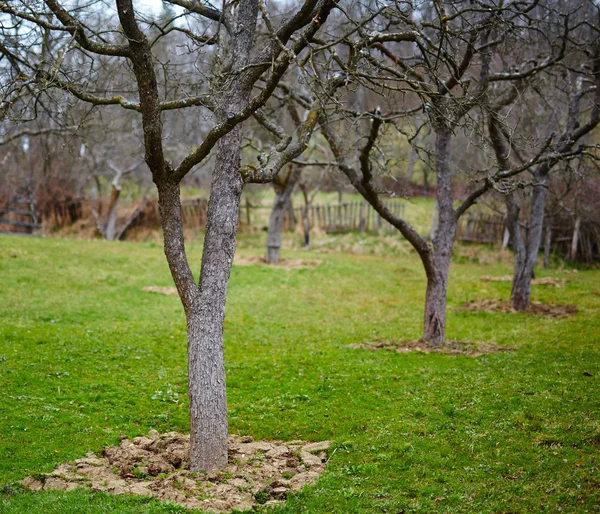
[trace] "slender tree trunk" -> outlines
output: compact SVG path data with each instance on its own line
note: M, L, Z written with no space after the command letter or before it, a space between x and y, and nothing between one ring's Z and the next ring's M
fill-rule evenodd
M303 228L304 248L308 250L310 247L310 215L311 203L306 192L307 191L303 191L305 203L303 210L302 223L303 221Z
M431 259L430 266L425 265L428 277L426 295L424 325L423 340L436 346L443 346L445 339L445 327L447 300L447 289L452 248L456 232L457 220L453 207L451 176L449 164L451 132L445 128L441 128L436 133L436 158L438 222L437 229L433 242L433 252Z
M294 211L293 200L292 196L290 196L287 203L288 225L288 231L290 232L294 232L296 224L296 219Z
M407 170L407 178L409 182L412 182L412 179L415 166L418 156L418 155L417 151L413 149L411 153L409 162Z
M270 264L277 264L280 259L280 253L285 213L291 200L291 195L296 184L300 176L301 167L293 165L289 175L282 188L277 192L270 218L267 239L267 244L265 260Z
M286 210L286 200L283 194L277 194L274 203L271 213L267 236L267 243L265 259L268 264L275 264L279 263L280 257L280 253L285 214Z
M446 241L444 248L435 249L433 257L435 271L427 278L423 340L436 346L443 346L445 342L445 327L447 303L447 290L451 257L452 240L448 246ZM454 234L448 232L448 238L443 239L454 238Z
M107 213L107 220L104 231L105 238L110 241L114 240L116 233L117 211L118 200L121 192L121 188L113 184L110 201Z
M570 260L574 262L577 258L577 254L579 242L580 230L581 218L579 215L576 219L572 239L570 251Z
M513 308L518 311L523 311L529 306L531 294L531 282L542 238L545 204L547 193L546 186L547 174L544 168L535 173L535 180L537 184L533 190L530 218L529 230L526 244L523 238L518 224L519 210L515 203L514 198L509 199L513 213L508 216L513 220L509 225L515 251L515 270L511 294L511 303Z
M543 266L546 270L549 266L549 261L551 248L552 234L553 217L551 216L547 218L545 229L544 253Z
M525 303L525 306L518 310L523 310L528 305L529 301L530 275L528 281L526 275L526 260L527 250L519 222L520 208L513 192L506 197L507 215L507 225L513 245L514 257L515 264L514 269L513 282L511 294L511 302L514 308L516 302Z

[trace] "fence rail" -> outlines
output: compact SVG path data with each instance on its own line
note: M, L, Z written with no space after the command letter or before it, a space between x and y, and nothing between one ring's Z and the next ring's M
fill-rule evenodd
M396 232L395 228L385 220L366 202L347 202L339 204L333 204L313 205L309 207L308 218L311 226L320 228L329 233L335 233L355 231L366 232ZM401 218L405 217L405 203L397 200L386 200L384 204L390 212ZM294 217L293 223L303 218L306 207L298 207L293 209Z

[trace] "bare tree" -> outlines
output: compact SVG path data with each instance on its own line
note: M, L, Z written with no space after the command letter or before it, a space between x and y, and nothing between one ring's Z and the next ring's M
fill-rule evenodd
M111 12L116 13L118 24L99 23L99 15L107 16L104 3L92 2L79 8L75 16L58 0L24 2L12 0L0 4L0 10L10 22L0 28L0 53L10 65L1 70L14 87L5 89L4 96L14 103L18 95L24 95L23 83L34 98L43 98L50 89L57 89L92 107L115 106L138 113L142 121L145 160L157 189L165 254L186 315L188 331L188 371L191 429L191 469L210 471L227 463L227 410L223 353L223 324L227 286L234 253L241 192L245 183L271 181L286 164L304 151L323 105L319 98L314 101L295 138L279 132L280 143L261 163L241 165L241 124L265 104L292 63L296 63L336 4L333 0L309 0L283 16L270 10L259 0L224 1L223 10L194 0L169 0L170 4L183 7L189 23L178 23L175 15L158 23L135 9L132 0L116 0ZM195 282L186 254L181 219L180 182L215 149L215 159L199 283ZM195 135L204 135L177 164L167 156L165 121L181 109L195 109L203 120ZM170 62L160 61L159 42L184 36L190 53L196 55L195 73L176 74L183 57L173 49ZM118 60L122 73L110 88L96 88L93 78L98 67ZM330 97L344 81L329 80L325 89ZM19 26L16 38L13 26Z
M529 306L531 293L531 281L537 260L543 232L545 209L551 171L560 163L567 164L574 157L595 159L596 155L580 142L597 127L600 121L600 40L598 33L600 10L597 6L587 5L595 12L596 26L586 21L582 30L583 34L574 34L580 38L577 42L575 60L578 65L571 66L566 62L557 81L563 86L553 94L547 87L540 88L539 93L544 103L552 102L554 107L541 110L542 115L532 113L531 124L538 130L543 124L542 119L550 114L553 119L545 120L548 127L555 131L557 126L563 125L562 133L555 142L554 134L548 135L549 158L531 170L529 182L519 184L509 190L506 197L507 213L507 222L514 250L515 266L510 302L515 310L524 310ZM507 126L506 118L494 112L489 119L489 132L499 168L507 170L510 166L510 155L516 160L524 160L523 153L527 152L514 127ZM532 192L527 223L528 230L525 234L523 201L518 193L518 188L531 185ZM582 109L584 101L588 108Z
M265 260L270 264L277 264L280 259L280 254L284 221L286 212L291 202L291 197L295 187L299 180L301 175L301 166L292 163L287 174L282 177L278 177L273 182L276 195L270 217L267 235L267 244Z
M530 80L563 62L569 46L569 38L578 23L571 23L570 15L578 10L578 5L533 1L502 3L434 2L429 10L407 4L406 8L390 5L380 12L374 12L371 22L354 29L343 41L357 61L356 72L345 67L341 58L331 57L345 74L365 87L379 88L386 113L379 106L363 112L354 112L339 106L320 118L320 127L340 168L354 186L383 218L397 228L416 250L426 271L427 281L423 339L433 345L443 345L445 337L447 288L452 251L458 220L482 195L494 188L502 189L505 181L536 165L552 161L554 153L549 144L543 145L527 162L508 169L484 170L471 175L474 186L457 208L453 185L458 170L453 168L452 149L459 141L458 134L472 134L466 140L486 151L478 141L485 139L484 126L489 112L497 112L515 102ZM391 125L400 133L406 132L398 120L413 116L425 112L428 124L435 136L435 171L437 179L438 228L431 244L408 223L388 210L381 199L382 190L377 182L378 170L389 173L386 159L379 144L383 130ZM346 134L349 126L359 133L360 149L354 154L339 136L338 126L343 123ZM522 48L535 48L535 55L528 51Z

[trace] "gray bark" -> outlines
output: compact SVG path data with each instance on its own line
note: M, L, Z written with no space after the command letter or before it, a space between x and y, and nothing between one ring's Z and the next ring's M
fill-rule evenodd
M445 342L445 328L447 301L447 289L450 265L451 249L451 245L434 254L435 271L427 280L424 323L423 336L423 340L435 346L443 346Z
M513 308L518 311L524 311L530 303L531 289L531 282L542 238L545 203L547 194L547 166L543 166L533 175L536 185L533 190L529 229L526 242L523 236L518 221L520 211L513 197L509 196L507 200L509 213L509 228L513 242L515 257L515 269L511 293L511 303Z
M291 201L291 195L301 175L301 168L293 164L286 181L279 187L276 186L276 195L271 213L267 237L267 243L265 261L270 264L275 264L279 263L282 237L285 213L288 209Z
M414 148L411 152L410 158L407 170L407 178L409 182L412 182L412 178L414 170L415 165L418 158L418 153Z
M239 171L240 157L241 129L237 127L219 141L208 207L206 232L204 242L200 279L200 291L199 300L188 315L188 373L191 422L190 430L192 471L211 470L223 467L227 462L227 441L228 431L223 339L223 330L227 288L235 252L240 202L243 184Z
M117 213L117 209L118 199L120 195L120 187L113 185L113 191L111 197L111 201L107 215L107 220L105 228L105 238L110 241L112 241L115 239L116 231Z
M551 216L547 218L545 229L544 253L543 266L546 270L549 266L549 260L551 248L552 234L553 217Z
M436 170L438 186L437 192L438 220L437 230L433 242L433 253L427 276L427 284L424 323L423 340L437 346L443 346L445 339L445 328L448 278L453 244L456 232L457 218L453 206L451 175L449 164L451 133L445 128L440 128L436 133Z
M505 227L503 234L502 243L502 250L506 250L508 247L508 246L510 239L510 232L508 228L509 227Z
M433 212L431 225L430 230L429 237L432 241L435 238L437 230L438 220L438 204L437 200L434 204L434 208Z
M581 217L579 216L576 218L574 230L572 238L570 253L570 261L576 261L578 248L580 231Z

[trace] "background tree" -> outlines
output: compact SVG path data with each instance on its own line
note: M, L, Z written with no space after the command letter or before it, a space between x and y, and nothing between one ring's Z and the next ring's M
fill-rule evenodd
M487 154L487 149L481 143L485 138L485 121L489 115L513 104L531 79L562 63L570 47L570 35L580 25L570 17L579 10L579 5L537 1L500 4L481 2L474 6L465 2L452 3L434 2L431 8L393 5L379 11L372 7L373 18L343 39L349 53L359 62L356 73L346 67L337 55L331 60L363 87L379 88L381 104L359 112L338 106L320 119L320 126L340 167L354 186L383 218L397 228L416 250L425 268L427 283L423 340L436 345L444 344L447 288L453 243L459 219L482 195L537 163L551 160L553 150L547 145L537 149L529 161L509 169L469 171L474 186L457 208L454 183L459 170L453 167L452 153L461 141L459 135ZM381 201L381 187L377 182L378 170L389 174L388 162L379 145L384 129L406 132L399 120L414 117L422 112L428 117L426 123L435 136L435 170L437 182L438 228L431 244L408 223L391 213ZM357 139L362 142L358 154L351 152L338 135L342 129L347 135L350 126L358 133Z
M545 84L538 84L530 90L536 97L530 99L531 109L524 108L530 117L525 124L521 116L502 116L498 113L492 113L489 120L489 132L499 169L509 169L511 160L523 162L532 156L529 149L543 142L548 147L549 157L528 172L528 181L511 187L506 195L507 221L514 249L515 267L511 293L511 304L515 310L524 310L530 305L531 283L542 239L550 173L561 163L568 167L572 157L596 159L596 154L581 143L597 126L600 121L600 41L598 32L600 11L597 5L587 2L582 12L575 13L580 26L570 34L571 50L561 66L545 80L555 85L551 89ZM526 218L522 195L517 190L525 186L532 187L529 214ZM559 137L554 136L557 129L562 131ZM523 229L527 225L527 234Z

